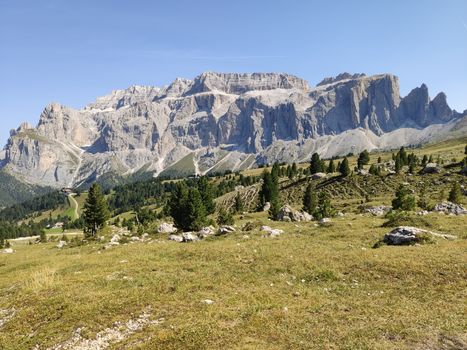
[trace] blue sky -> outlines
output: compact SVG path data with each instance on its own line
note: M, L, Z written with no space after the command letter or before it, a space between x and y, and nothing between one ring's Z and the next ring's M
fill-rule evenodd
M0 0L0 117L2 124L0 131L0 145L5 143L10 129L17 127L22 120L36 125L42 110L51 101L79 108L114 89L125 88L132 85L166 85L177 77L192 78L204 71L239 72L288 72L306 79L313 85L326 76L336 75L341 72L392 73L399 76L403 95L422 83L427 83L432 97L441 90L447 93L449 105L461 111L467 108L467 0L457 0L317 1L191 0L142 1L69 0Z

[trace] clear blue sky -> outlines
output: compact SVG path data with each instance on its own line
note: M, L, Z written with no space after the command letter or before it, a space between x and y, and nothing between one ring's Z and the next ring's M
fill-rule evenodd
M423 82L428 85L432 97L441 90L446 92L450 105L460 111L467 109L467 0L310 1L200 0L133 1L75 0L0 0L0 145L5 144L10 128L16 128L22 120L36 125L43 107L52 101L79 108L114 89L125 88L134 84L159 86L167 84L177 77L192 78L203 71L240 72L288 72L306 79L314 85L324 77L345 71L371 74L389 72L399 76L403 95Z

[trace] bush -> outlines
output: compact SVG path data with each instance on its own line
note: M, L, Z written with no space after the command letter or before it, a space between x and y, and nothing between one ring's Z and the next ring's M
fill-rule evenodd
M234 220L233 215L229 212L228 212L223 209L221 209L217 217L217 224L220 225L232 225L234 224Z
M385 217L388 220L382 224L382 227L408 226L421 226L430 227L433 225L425 218L420 216L412 215L405 211L398 210L394 210L387 213Z

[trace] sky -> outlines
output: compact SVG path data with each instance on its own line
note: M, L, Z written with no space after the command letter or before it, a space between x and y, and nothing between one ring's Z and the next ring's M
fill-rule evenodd
M78 109L113 90L126 88L132 85L166 86L177 77L192 78L205 71L232 72L286 72L304 78L314 85L324 78L344 72L373 74L392 73L399 77L402 96L423 83L428 85L431 97L444 90L451 107L459 111L467 110L467 0L383 0L379 1L253 0L178 0L154 1L136 0L129 1L111 0L0 0L0 148L6 143L10 129L16 129L23 120L36 125L45 106L53 101Z

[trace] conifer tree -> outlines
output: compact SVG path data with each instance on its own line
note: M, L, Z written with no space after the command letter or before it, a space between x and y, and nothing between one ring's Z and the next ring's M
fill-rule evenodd
M398 156L396 156L395 163L395 170L396 174L399 174L401 170L402 166L402 162L400 157Z
M236 213L240 213L244 210L244 206L243 201L241 197L239 192L237 192L235 199L235 205L234 203L235 211Z
M392 201L392 208L395 210L401 210L410 211L415 209L415 206L416 202L415 197L412 193L412 192L408 187L404 185L400 185L395 194L395 198Z
M378 175L378 167L374 164L372 164L369 169L369 173L373 175Z
M459 204L461 203L462 193L461 188L459 182L455 181L453 184L449 194L448 200L453 203Z
M319 220L319 219L332 217L335 215L335 211L333 207L332 206L331 201L329 195L325 192L323 191L319 193L318 200L318 204L317 209L316 209L314 214L315 218Z
M424 168L428 162L428 158L426 154L425 154L422 159L422 162L421 164Z
M188 223L187 227L183 228L185 229L197 231L201 229L205 225L206 221L206 216L207 216L202 197L199 191L196 187L189 188L187 199L186 208Z
M211 185L208 180L206 176L202 176L198 181L197 187L200 194L207 214L212 214L215 210L215 206L213 190Z
M349 163L347 157L345 157L342 161L339 168L339 172L340 172L342 176L346 177L346 176L350 175L350 170Z
M329 173L334 173L336 171L336 167L335 167L333 159L332 158L329 162L326 172Z
M95 237L98 230L105 226L107 220L109 219L110 215L107 202L103 194L100 186L96 183L94 183L89 190L88 196L84 205L84 211L83 215L84 221L84 232L86 237Z
M369 163L370 159L369 152L366 150L365 150L360 153L357 161L357 165L358 169L362 169L364 165L366 165Z
M313 189L313 187L311 183L307 186L304 196L303 201L303 210L307 212L308 214L313 215L314 215L318 204L317 201L317 197L316 193Z
M380 155L378 158L378 163L379 165L382 161L382 159Z
M323 165L318 153L313 153L310 164L310 172L311 174L315 174L323 171Z

